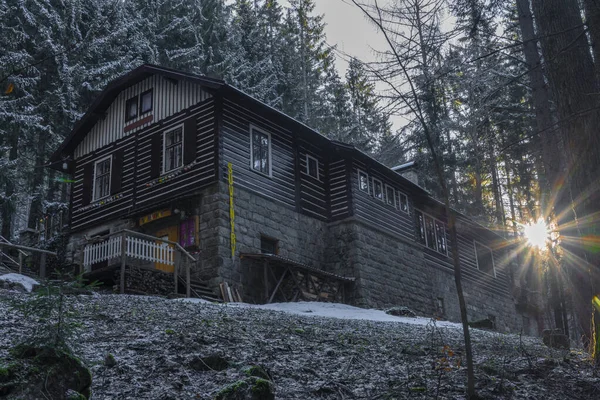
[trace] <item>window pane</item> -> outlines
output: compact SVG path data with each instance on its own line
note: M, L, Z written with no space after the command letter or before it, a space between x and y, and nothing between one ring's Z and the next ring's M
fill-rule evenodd
M361 172L359 172L359 188L361 191L365 191L368 192L368 176L365 174Z
M151 92L144 93L141 98L141 112L144 113L148 112L152 110L152 92L150 91Z
M422 244L426 244L425 227L424 217L423 216L421 212L417 211L414 213L416 214L417 222L418 235L418 239Z
M383 200L383 197L382 184L380 181L376 180L373 181L374 189L374 196L376 199Z
M395 206L395 196L394 189L390 187L386 187L386 198L387 204L394 206Z
M493 256L492 251L488 248L482 245L477 242L475 242L476 253L477 257L478 268L482 271L488 273L493 274Z
M438 251L442 253L446 253L447 251L447 245L445 228L444 224L438 221L435 221L436 234Z
M137 96L133 98L126 101L126 120L130 120L136 118L137 116L137 108L138 104L137 99L138 101Z
M431 217L425 216L425 222L427 241L427 246L432 249L437 250L437 247L435 231L433 219Z
M400 209L404 212L408 212L408 203L407 196L403 194L400 194Z
M309 175L315 178L318 178L318 164L317 160L314 159L309 157L308 159L307 157L307 169L308 175Z

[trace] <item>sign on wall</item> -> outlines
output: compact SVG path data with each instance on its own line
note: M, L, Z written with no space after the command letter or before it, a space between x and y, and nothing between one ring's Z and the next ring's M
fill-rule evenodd
M141 226L159 219L171 216L172 213L170 209L166 209L164 210L160 210L144 216L140 218L139 223L140 227Z

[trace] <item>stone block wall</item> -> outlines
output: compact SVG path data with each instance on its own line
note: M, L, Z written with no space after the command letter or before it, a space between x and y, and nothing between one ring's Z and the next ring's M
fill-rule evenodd
M231 258L229 206L229 194L227 184L218 184L221 195L220 215L225 216L221 219L219 244L223 247L219 250L219 271L218 278L235 285L246 299L253 299L257 301L263 297L262 276L262 269L249 260L240 260L240 253L261 253L261 235L278 241L278 255L299 262L322 269L324 261L325 248L324 243L327 236L327 223L301 214L289 207L238 187L234 189L235 226L236 240L236 252L235 257Z
M438 314L438 299L442 298L444 311L442 318L453 321L460 321L460 312L453 271L429 264L425 259L422 247L416 242L412 243L379 230L360 220L352 219L330 225L325 269L338 274L353 276L357 279L352 301L355 305L376 308L385 308L399 305L409 307L421 315L430 316ZM495 316L497 328L501 331L520 331L522 322L522 318L517 312L512 298L508 294L504 296L491 293L476 283L463 278L463 288L470 322Z

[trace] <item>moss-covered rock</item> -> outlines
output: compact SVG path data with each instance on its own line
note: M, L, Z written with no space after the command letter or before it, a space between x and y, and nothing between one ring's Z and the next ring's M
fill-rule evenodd
M61 399L89 399L92 379L91 374L81 361L65 350L45 346L19 345L11 350L11 354L16 360L12 369L13 373L8 375L9 382L3 384L4 388L0 389L7 398L24 399L44 398ZM76 393L77 397L73 397Z
M275 400L275 388L273 383L269 380L252 376L245 379L237 381L225 387L216 395L215 400Z

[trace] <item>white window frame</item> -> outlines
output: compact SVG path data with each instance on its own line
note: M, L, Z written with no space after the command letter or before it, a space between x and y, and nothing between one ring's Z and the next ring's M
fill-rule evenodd
M410 208L408 200L408 195L400 191L398 191L398 209L402 212L410 215ZM402 206L402 197L404 197L406 201L407 208L406 210L402 210L401 204Z
M382 181L381 180L374 177L372 177L373 185L373 197L376 199L385 203L386 202L385 197L384 186ZM377 197L375 194L375 190L376 184L375 186L375 181L379 182L379 183L381 186L382 195L381 198L377 198Z
M110 196L112 183L112 154L97 160L94 164L94 171L93 180L92 184L93 190L92 196L93 202L101 200ZM107 161L105 160L110 159L110 164L108 178L109 179L108 194L102 197L96 198L96 189L97 169L97 165L102 162Z
M384 199L386 204L391 206L395 208L397 208L396 198L397 200L396 193L396 189L392 186L386 183L384 186L385 199ZM388 188L392 190L393 196L392 204L391 205L388 201Z
M181 169L184 165L184 154L185 148L184 150L185 137L184 124L179 124L177 125L165 130L163 133L162 148L162 175ZM166 168L166 134L178 129L181 128L181 149L182 147L181 154L181 166L172 169L167 171Z
M478 270L484 273L486 273L485 271L481 270L479 264L477 248L477 244L489 250L491 255L492 261L492 269L494 278L498 277L497 276L495 265L493 250L488 246L476 240L473 240L474 249L476 262Z
M427 213L426 213L419 209L414 209L423 215L424 230L425 236L425 243L418 242L420 243L428 249L436 252L442 255L448 256L449 244L447 234L446 224L442 221L438 219ZM436 245L436 249L433 249L428 246L427 227L425 221L425 215L433 220L434 230ZM445 240L446 246L445 252L442 252L437 249L437 229L435 229L435 223L438 222L444 227ZM416 213L415 216L416 219Z
M255 172L264 176L272 177L272 136L270 132L257 126L251 124L250 127L249 143L250 147L250 169ZM268 174L254 168L253 151L253 135L255 130L268 136Z
M318 180L320 180L319 171L319 163L318 159L308 154L306 154L306 174ZM316 176L311 175L310 173L309 164L309 160L314 160L316 164Z
M364 192L368 194L370 193L370 184L369 175L365 172L359 169L357 170L358 172L357 176L358 178L358 190ZM366 190L362 189L361 186L361 174L363 174L366 178L367 186Z

